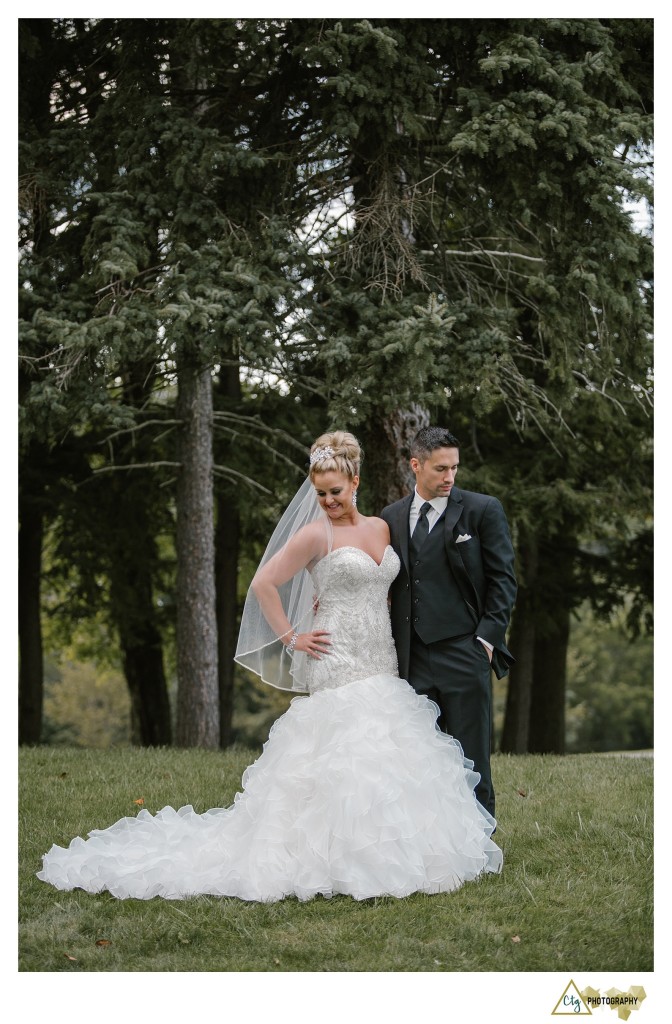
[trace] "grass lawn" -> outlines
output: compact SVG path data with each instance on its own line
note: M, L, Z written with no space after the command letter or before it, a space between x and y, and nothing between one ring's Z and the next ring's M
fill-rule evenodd
M119 749L104 751L46 747L20 750L20 972L498 972L521 971L641 972L653 970L653 758L604 755L494 757L493 772L498 798L498 841L504 852L504 873L465 885L458 893L397 899L387 897L358 902L344 896L301 903L294 899L263 905L205 896L182 901L120 901L105 893L59 892L35 878L42 856L54 842L66 847L71 838L137 812L140 797L149 811L190 803L199 811L231 803L245 766L257 756L244 749L216 752L167 749Z

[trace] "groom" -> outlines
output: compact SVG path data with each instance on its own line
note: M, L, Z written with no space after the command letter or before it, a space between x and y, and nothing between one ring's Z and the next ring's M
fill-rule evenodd
M412 442L410 465L417 481L414 493L386 507L381 514L390 528L391 542L403 565L391 588L391 618L401 677L407 679L417 692L431 698L440 708L439 726L457 739L481 776L475 797L494 816L495 798L490 769L491 717L491 667L500 679L513 661L504 640L516 592L514 555L507 521L501 504L496 498L454 487L459 460L459 441L447 430L436 426L421 429Z

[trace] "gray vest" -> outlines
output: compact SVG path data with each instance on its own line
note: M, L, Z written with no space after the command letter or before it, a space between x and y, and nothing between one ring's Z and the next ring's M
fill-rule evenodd
M446 554L444 513L436 523L427 537L416 560L411 556L410 565L412 624L417 634L424 643L430 643L475 631L477 622L474 614L465 602L455 580Z

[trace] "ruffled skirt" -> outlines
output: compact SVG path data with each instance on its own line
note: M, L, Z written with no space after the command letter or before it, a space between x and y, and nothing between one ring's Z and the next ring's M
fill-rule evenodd
M342 893L359 900L382 895L404 897L414 892L435 893L451 891L484 873L501 871L502 853L490 838L496 823L473 795L479 777L456 740L438 731L436 706L395 676L379 675L294 700L285 714L274 724L260 758L244 771L241 791L229 808L215 808L199 814L189 805L176 810L169 806L154 815L143 809L135 818L123 818L108 828L91 832L88 839L74 838L67 849L52 846L37 877L62 890L109 891L114 897L180 899L201 893L270 903L292 895L302 900Z

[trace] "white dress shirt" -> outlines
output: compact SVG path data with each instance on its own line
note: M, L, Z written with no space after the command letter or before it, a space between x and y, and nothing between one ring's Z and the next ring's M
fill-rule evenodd
M430 500L431 508L427 511L428 532L430 532L443 512L445 511L448 501L448 497L437 497ZM420 510L426 500L419 495L416 488L410 510L409 519L409 525L410 535L412 536L420 514Z

